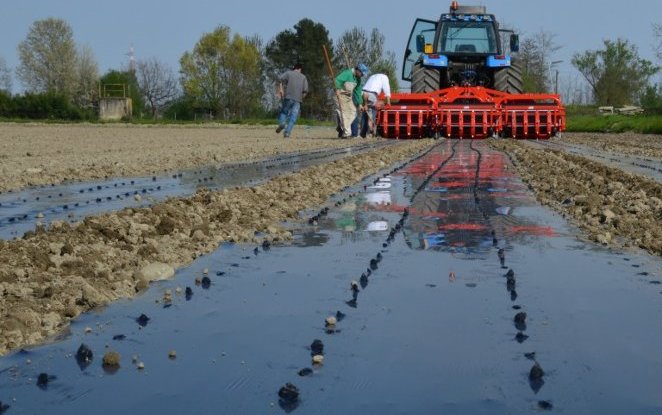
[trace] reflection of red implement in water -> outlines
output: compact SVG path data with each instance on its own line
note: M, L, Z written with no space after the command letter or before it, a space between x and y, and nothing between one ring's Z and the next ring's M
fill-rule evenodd
M541 236L552 237L556 236L556 232L552 228L548 226L512 226L509 230L513 233L522 233L530 235Z
M486 225L475 223L449 223L447 224L443 224L438 227L439 230L450 231L454 230L473 231L484 231L488 229Z
M391 105L380 107L377 118L377 129L381 136L391 138L418 138L429 137L470 138L480 139L498 135L505 137L520 138L547 139L565 130L565 110L557 94L513 94L477 86L456 86L430 92L392 94Z
M406 209L408 209L410 214L413 215L430 218L435 218L442 219L447 217L447 213L424 209L420 210L412 206L407 207L402 205L390 204L369 204L368 206L374 210L382 212L393 212L402 213Z

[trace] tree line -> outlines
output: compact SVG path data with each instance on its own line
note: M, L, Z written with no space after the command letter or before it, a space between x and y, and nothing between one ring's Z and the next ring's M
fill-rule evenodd
M272 116L278 105L275 89L278 76L297 62L303 65L311 90L302 106L302 116L313 119L326 119L330 117L332 81L322 51L322 45L329 51L335 73L364 61L373 73L386 73L397 92L396 59L394 52L384 50L385 36L376 28L369 32L357 27L347 30L334 42L323 24L305 18L265 43L258 35L244 36L222 25L208 33L204 33L192 48L181 56L177 72L156 57L141 59L122 69L112 69L101 76L92 50L88 45L75 45L72 29L66 21L54 18L34 21L26 37L18 46L19 64L15 72L26 92L21 95L12 95L12 73L0 55L0 117L25 118L96 119L100 96L110 92L101 86L121 84L133 102L134 116L186 120L204 118L234 120ZM662 109L662 86L650 82L660 67L639 56L636 46L623 39L604 40L603 48L574 54L571 63L585 79L590 88L592 100L597 104L618 106L637 103L647 107ZM524 89L528 92L558 92L558 74L554 55L560 48L553 33L542 31L523 38L518 56L523 70ZM653 25L653 35L657 60L662 60L662 25Z
M11 96L11 73L0 56L0 117L22 117L82 119L95 117L101 95L109 93L105 86L120 84L127 87L122 90L132 99L134 116L154 118L162 117L182 120L204 118L231 120L272 116L278 105L275 89L278 76L298 62L302 64L311 88L302 107L302 116L314 119L328 119L330 115L332 82L322 50L323 44L330 53L336 71L363 61L375 72L387 73L397 91L395 53L384 51L385 38L376 28L367 34L363 28L354 28L342 34L335 45L323 24L302 18L292 29L283 30L266 44L258 35L243 36L222 25L208 33L204 33L192 48L181 56L177 72L155 57L130 62L129 66L99 75L98 66L89 47L75 45L73 31L64 20L51 18L33 22L25 39L18 46L20 64L15 73L27 92L20 96ZM68 104L65 111L54 111L64 103Z
M637 104L657 112L662 112L662 86L652 82L653 77L661 68L650 61L640 57L636 46L624 39L619 38L615 40L603 40L603 48L575 53L570 62L588 84L593 102L598 105L617 107L630 104ZM555 40L555 34L543 30L524 39L521 43L518 59L522 62L524 87L525 92L559 92L558 75L555 65L562 62L553 60L555 53L561 48ZM653 31L656 42L655 48L657 61L662 61L662 25L653 25ZM566 101L572 100L571 96L566 96Z

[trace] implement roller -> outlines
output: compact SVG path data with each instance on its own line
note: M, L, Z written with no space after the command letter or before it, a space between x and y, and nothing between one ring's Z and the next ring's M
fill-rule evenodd
M427 93L393 94L390 106L384 106L378 111L377 122L377 132L382 137L402 139L407 138L441 137L471 139L482 139L495 136L524 139L547 139L565 130L565 110L558 95L548 94L511 94L477 86L447 88Z

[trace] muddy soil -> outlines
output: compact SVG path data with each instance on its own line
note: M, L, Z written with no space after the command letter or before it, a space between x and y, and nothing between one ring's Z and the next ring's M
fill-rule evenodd
M639 247L655 255L662 255L662 186L653 180L625 172L585 158L560 151L536 148L515 140L492 140L493 147L506 152L512 159L520 176L535 192L540 202L560 212L581 228L592 241L615 247ZM654 137L642 137L641 142L633 136L628 154L639 155L649 155L655 152L658 144ZM586 140L581 144L594 145L601 142L606 146L616 146L616 138L603 137L603 142L587 136L576 140Z
M147 287L151 281L173 277L175 269L191 263L197 257L213 251L224 241L253 242L288 240L292 235L280 226L284 220L298 220L300 210L320 206L334 193L400 160L406 160L432 145L428 140L407 141L390 147L388 151L378 150L281 176L259 186L218 191L200 190L191 198L174 198L147 208L131 208L112 213L89 217L80 222L72 224L56 221L25 234L21 240L0 242L0 355L22 346L38 343L62 330L70 321L81 313L124 297L131 297ZM306 140L296 140L297 147L304 144ZM333 140L344 144L347 140Z
M648 157L662 159L662 136L658 135L645 135L632 133L614 134L582 133L572 133L563 135L561 141L565 143L581 145L619 155L628 155L642 157Z
M88 125L83 124L69 125L17 124L1 123L0 128L0 191L44 184L60 183L66 180L89 180L113 177L144 176L175 170L215 165L225 162L255 160L279 154L323 148L334 148L363 143L369 140L338 140L333 128L296 126L293 132L293 139L285 139L274 131L274 127L213 125L195 126L176 126Z

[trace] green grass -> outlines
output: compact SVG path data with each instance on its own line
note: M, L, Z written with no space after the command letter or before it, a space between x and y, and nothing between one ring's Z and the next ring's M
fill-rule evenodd
M634 116L612 115L582 115L574 114L569 111L567 121L567 132L594 132L611 133L632 132L648 134L662 134L662 115L642 115Z

